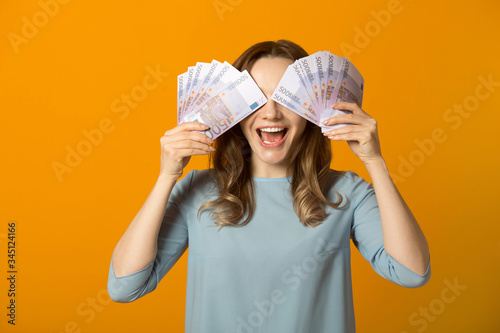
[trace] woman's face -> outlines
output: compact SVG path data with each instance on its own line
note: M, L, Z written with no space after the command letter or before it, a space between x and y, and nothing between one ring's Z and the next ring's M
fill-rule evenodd
M300 140L306 126L307 120L272 100L271 96L287 68L293 61L289 59L276 57L278 58L262 58L256 61L249 72L268 99L266 104L240 122L240 126L252 150L251 160L252 166L252 177L281 177L288 176L286 172L289 158Z

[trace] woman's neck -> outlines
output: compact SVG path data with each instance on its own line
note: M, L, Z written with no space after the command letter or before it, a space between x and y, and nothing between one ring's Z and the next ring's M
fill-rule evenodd
M267 178L280 178L292 176L292 169L287 166L283 165L268 164L262 163L257 163L254 161L252 161L251 166L251 173L252 177Z

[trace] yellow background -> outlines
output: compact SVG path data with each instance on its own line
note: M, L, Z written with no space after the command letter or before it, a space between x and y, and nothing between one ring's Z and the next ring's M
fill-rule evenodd
M232 61L250 45L264 40L291 39L311 53L324 49L349 58L365 77L364 110L378 120L383 154L400 190L423 228L430 245L433 274L430 282L420 289L405 289L380 278L354 248L352 254L354 297L358 332L429 332L500 332L499 265L498 160L500 87L496 87L466 115L451 121L445 117L454 104L473 103L479 85L481 76L500 83L498 1L458 1L402 0L387 24L376 23L376 13L393 8L390 1L279 1L259 0L141 1L68 1L44 12L43 5L53 0L32 1L4 0L0 2L0 138L1 142L0 279L0 332L182 332L185 307L186 254L179 261L154 292L131 304L112 303L105 292L109 263L113 248L151 190L159 170L159 140L163 133L176 125L176 77L198 61ZM15 327L7 324L7 222L16 221L17 315ZM113 112L112 102L141 85L150 68L170 73L127 114ZM106 118L112 126L98 143L87 148L86 156L58 178L53 163L66 164L67 147L84 149L86 138L82 131L95 131ZM334 144L333 168L355 171L367 179L367 172L343 142ZM424 152L414 140L428 143L437 127L447 139ZM193 158L185 171L207 167L207 157ZM453 300L445 281L466 286ZM418 312L430 306L436 315L424 320ZM368 29L371 36L362 43L358 32ZM36 20L36 31L27 31L25 25ZM404 161L411 161L413 170L404 169ZM346 52L347 45L357 48L356 53ZM30 36L21 42L23 31ZM443 292L449 303L442 302Z

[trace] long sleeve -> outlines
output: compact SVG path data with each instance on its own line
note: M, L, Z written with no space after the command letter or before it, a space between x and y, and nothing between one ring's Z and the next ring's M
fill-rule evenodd
M176 183L170 195L158 236L157 253L155 259L144 268L131 274L121 277L117 277L114 272L112 258L110 263L107 288L110 296L114 301L124 303L134 301L143 296L153 291L157 286L160 281L173 266L187 249L188 245L188 229L186 220L183 214L183 206L189 196L191 180L193 176L194 172L190 172L182 179Z
M382 226L378 204L373 186L354 173L349 172L349 177L352 177L355 184L353 191L353 195L354 213L351 234L353 242L362 255L371 265L378 274L391 281L399 285L410 288L416 288L424 285L429 281L431 274L430 262L426 271L422 276L405 267L386 252L383 243L383 239Z

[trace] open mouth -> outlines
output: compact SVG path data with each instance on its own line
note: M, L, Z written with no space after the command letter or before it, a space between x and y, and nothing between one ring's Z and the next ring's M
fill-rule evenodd
M264 127L266 128L261 128L257 129L257 132L261 141L265 144L268 145L278 145L282 142L283 142L285 137L288 131L288 129L284 127Z

